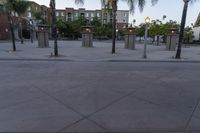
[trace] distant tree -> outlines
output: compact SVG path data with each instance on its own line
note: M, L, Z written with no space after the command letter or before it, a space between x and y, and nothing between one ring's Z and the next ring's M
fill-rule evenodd
M101 0L101 2L104 7L112 9L112 53L115 53L115 48L116 32L116 14L119 0ZM134 13L134 11L136 4L137 3L140 10L141 11L142 11L145 5L146 1L147 0L121 0L127 2L128 6L129 6L129 10L133 13ZM83 5L84 0L76 0L77 3L82 3ZM152 4L154 4L159 0L151 0Z
M143 38L145 34L145 25L146 24L142 23L140 25L136 27L136 34L139 38L140 36L140 40L138 41L142 42L141 41L142 36Z
M23 40L22 29L22 20L21 16L25 13L30 5L30 2L29 2L25 0L15 0L14 4L13 5L13 11L17 13L19 16L19 20L18 18L19 22L19 27L21 39L21 43L23 44Z
M189 27L189 26L185 28L184 35L184 42L186 43L190 43L190 40L191 42L194 37L192 27Z
M65 36L66 35L66 31L68 31L69 30L66 22L61 19L60 18L57 22L57 26L59 33Z
M97 27L101 26L101 21L98 17L94 17L92 21L91 20L91 25L95 27Z
M33 12L33 16L34 16L38 24L48 24L48 23L43 17L43 13L41 12Z
M99 39L101 40L102 39L107 39L113 37L111 36L112 34L112 29L109 27L105 25L103 25L101 26L96 28L95 32L95 36Z

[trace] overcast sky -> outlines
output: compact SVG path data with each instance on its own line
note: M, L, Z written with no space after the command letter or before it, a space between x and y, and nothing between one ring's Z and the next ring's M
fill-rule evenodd
M154 6L152 6L150 2L152 0L147 0L146 6L145 7L142 13L140 13L137 7L134 14L130 16L130 18L129 22L132 22L133 19L136 19L136 25L143 22L145 17L148 16L152 19L162 19L162 16L166 14L167 18L166 20L175 20L180 23L182 14L183 4L183 0L159 0L159 2ZM82 5L76 5L74 4L74 0L56 0L56 7L60 9L63 9L67 7L81 8L92 9L100 9L101 7L101 5L100 0L85 0L85 4L81 6ZM191 25L191 23L195 23L197 17L200 11L200 0L199 1L193 4L190 4L188 9L187 20L186 24L189 25ZM120 2L118 8L122 10L127 10L129 9L126 2ZM49 6L49 1L51 0L31 0L36 2L39 4L43 4L47 6Z

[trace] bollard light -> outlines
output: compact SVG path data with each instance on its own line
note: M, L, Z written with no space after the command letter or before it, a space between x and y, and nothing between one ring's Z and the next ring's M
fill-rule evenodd
M91 32L91 29L87 28L86 29L85 28L86 32Z

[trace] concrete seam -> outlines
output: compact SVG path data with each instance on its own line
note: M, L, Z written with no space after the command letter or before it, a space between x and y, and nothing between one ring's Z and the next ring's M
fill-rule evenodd
M197 102L188 120L185 126L184 131L185 129L185 132L188 127L194 115L194 114L198 107L200 103L200 97L197 101Z

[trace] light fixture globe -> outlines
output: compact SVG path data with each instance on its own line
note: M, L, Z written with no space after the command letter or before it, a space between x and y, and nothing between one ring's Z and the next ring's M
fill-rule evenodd
M148 17L145 18L145 23L148 23L146 24L150 23L150 18Z

